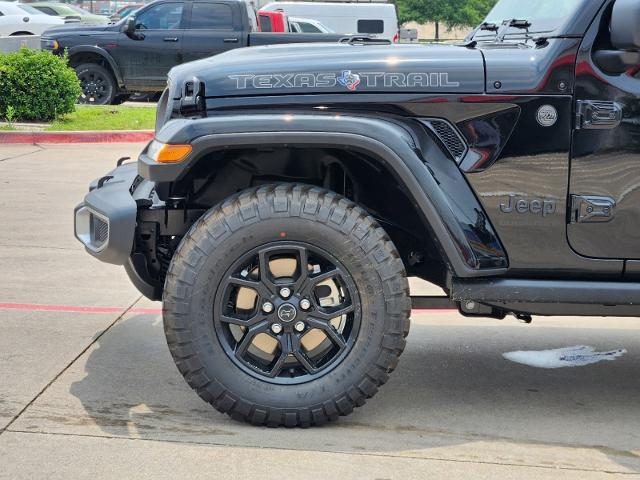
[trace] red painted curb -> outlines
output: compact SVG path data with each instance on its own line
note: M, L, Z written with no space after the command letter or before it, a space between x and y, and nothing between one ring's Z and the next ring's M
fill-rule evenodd
M48 144L103 143L138 143L150 141L154 135L154 131L85 131L63 132L0 132L0 144Z

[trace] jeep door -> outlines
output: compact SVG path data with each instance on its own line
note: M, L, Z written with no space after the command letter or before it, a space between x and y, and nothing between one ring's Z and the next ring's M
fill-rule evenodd
M182 62L181 55L181 46L184 30L184 13L185 7L183 2L163 2L153 4L137 13L135 21L136 25L135 33L130 35L123 32L119 35L118 48L114 49L114 54L123 74L125 84L130 89L139 87L144 90L151 90L155 88L159 91L165 87L168 71L174 66Z
M576 123L573 135L569 198L570 216L568 228L568 240L573 249L583 256L601 258L640 259L640 64L614 65L617 55L610 30L613 2L609 2L590 28L582 44L576 66L575 103ZM632 45L623 45L627 48L631 50Z
M231 4L222 2L196 1L190 4L190 14L188 20L188 29L184 35L183 48L184 61L187 62L215 55L231 49L246 46L247 35L244 31L241 14L247 14L239 8L232 8Z

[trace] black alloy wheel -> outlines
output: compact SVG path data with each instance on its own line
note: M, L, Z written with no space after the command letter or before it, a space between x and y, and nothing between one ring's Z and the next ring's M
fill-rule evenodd
M77 103L95 105L110 105L116 96L116 83L111 73L106 69L100 65L93 63L88 63L76 67L76 73L80 82L82 92Z
M323 375L336 366L354 345L359 331L361 311L356 285L347 270L330 254L305 243L284 241L260 247L240 258L229 271L219 288L215 304L214 317L216 332L226 352L235 363L249 373L274 383L289 384L306 382Z

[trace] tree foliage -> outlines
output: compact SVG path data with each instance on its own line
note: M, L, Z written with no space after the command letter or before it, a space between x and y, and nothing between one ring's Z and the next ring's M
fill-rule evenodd
M397 7L399 20L401 24L411 21L422 23L436 22L445 25L450 28L468 26L475 26L479 24L495 4L497 0L395 0Z

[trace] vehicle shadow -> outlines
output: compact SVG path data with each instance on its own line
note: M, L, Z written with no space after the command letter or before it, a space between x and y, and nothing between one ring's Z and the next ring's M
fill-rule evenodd
M407 349L396 372L376 397L350 416L321 429L264 429L237 423L203 402L191 391L175 368L166 345L159 315L138 315L119 322L102 337L86 359L84 377L71 384L70 391L81 403L86 415L85 423L107 435L187 442L250 446L276 445L281 448L361 452L413 452L418 455L456 453L464 444L515 445L525 450L546 445L567 447L583 453L586 449L633 472L640 472L640 402L639 356L635 331L602 329L502 327L477 326L413 325ZM541 349L578 344L592 345L604 348L625 347L630 353L619 360L585 367L551 370L538 369L512 363L502 358L502 353L517 349Z

